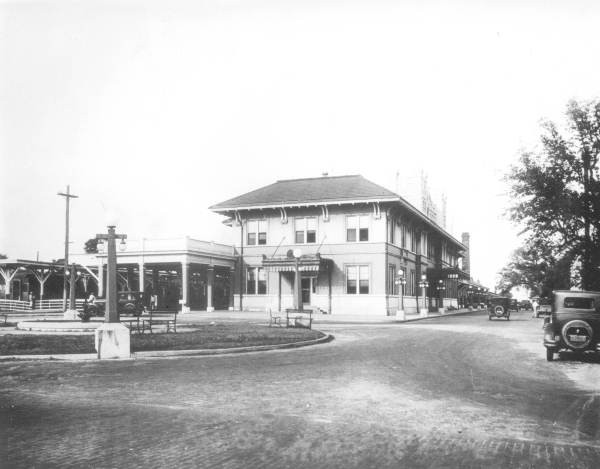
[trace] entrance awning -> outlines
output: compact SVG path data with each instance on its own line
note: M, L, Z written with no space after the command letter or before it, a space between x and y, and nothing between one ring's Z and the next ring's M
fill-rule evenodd
M299 258L298 261L292 257L283 257L268 258L263 255L262 264L268 271L277 272L295 272L296 268L296 261L298 264L298 269L301 273L305 273L311 275L315 275L322 271L326 271L332 259L324 259L318 254L314 255L304 255Z

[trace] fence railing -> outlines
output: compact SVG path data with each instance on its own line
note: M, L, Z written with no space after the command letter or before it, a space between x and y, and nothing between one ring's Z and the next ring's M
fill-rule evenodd
M33 303L28 301L14 300L0 299L0 308L4 311L22 311L43 310L62 310L63 303L63 299L35 300ZM81 299L76 299L76 310L82 311L85 300Z

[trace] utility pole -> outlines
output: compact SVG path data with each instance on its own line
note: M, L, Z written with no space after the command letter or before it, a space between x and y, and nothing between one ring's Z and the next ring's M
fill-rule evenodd
M69 222L70 200L72 198L78 198L78 196L70 193L70 187L71 186L67 185L66 193L57 193L57 195L65 197L66 205L66 217L65 240L64 270L63 291L63 312L67 310L67 292L68 286L67 277L67 273L69 269L69 264L68 260L69 254Z

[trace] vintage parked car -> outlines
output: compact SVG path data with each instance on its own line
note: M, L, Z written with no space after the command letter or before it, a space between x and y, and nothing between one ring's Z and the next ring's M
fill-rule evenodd
M526 310L524 311L530 310L532 309L532 305L530 301L528 300L521 300L519 303L519 310Z
M518 300L514 299L510 299L508 309L509 307L509 311L514 311L518 312L519 310L519 304Z
M538 302L538 307L536 313L536 318L539 318L541 316L547 316L551 314L552 310L552 300L548 298L540 298Z
M543 343L546 348L546 357L548 361L552 361L555 353L565 349L580 353L591 351L600 352L600 292L592 291L576 291L562 290L553 292L551 316L545 318Z
M117 292L117 308L120 315L127 315L140 316L144 311L144 296L143 292L127 291ZM106 299L97 299L91 304L84 304L84 315L91 316L104 316L106 307Z
M495 297L490 299L488 305L488 317L490 321L493 318L506 318L506 320L510 320L510 298L506 297Z

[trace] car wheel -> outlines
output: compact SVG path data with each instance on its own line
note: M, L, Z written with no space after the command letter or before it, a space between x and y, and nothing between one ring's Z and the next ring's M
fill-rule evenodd
M506 317L507 321L510 320L510 315L507 315Z
M553 361L554 357L554 350L547 348L546 351L546 357L547 361Z
M488 318L491 322L492 319L492 316L490 315L489 314Z

